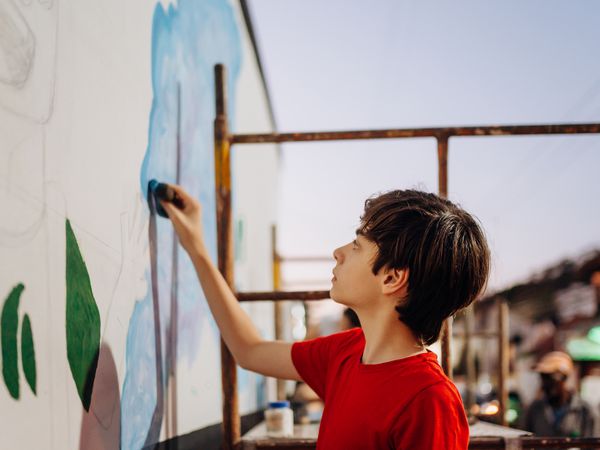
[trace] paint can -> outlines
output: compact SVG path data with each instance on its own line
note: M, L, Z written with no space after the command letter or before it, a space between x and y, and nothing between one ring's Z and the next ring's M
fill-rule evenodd
M267 436L272 437L293 437L293 412L290 406L290 401L277 401L275 402L270 402L269 407L265 412L265 417L267 432Z

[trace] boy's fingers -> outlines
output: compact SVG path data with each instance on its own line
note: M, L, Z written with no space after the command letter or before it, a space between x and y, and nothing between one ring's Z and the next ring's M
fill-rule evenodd
M184 203L187 203L190 199L191 201L191 196L179 185L174 184L166 183L170 188L174 190L177 195L184 200Z
M160 203L167 213L167 214L171 219L173 216L173 214L177 214L177 208L169 202L163 200L159 200Z
M183 207L178 209L186 211L192 208L198 208L201 206L196 199L195 199L189 194L184 190L184 188L179 185L166 183L175 193L181 202Z

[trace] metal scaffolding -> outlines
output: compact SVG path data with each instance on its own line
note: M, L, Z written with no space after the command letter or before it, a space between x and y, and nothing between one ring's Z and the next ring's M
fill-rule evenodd
M600 134L600 123L497 126L456 127L373 130L288 133L246 134L230 134L228 129L227 98L225 67L220 64L215 66L215 86L216 116L214 122L214 133L218 258L218 267L230 287L234 289L234 264L231 192L231 145L244 144L370 139L394 139L428 137L436 139L438 160L438 194L446 199L448 191L447 165L448 155L448 142L450 137L525 135ZM239 407L238 403L236 362L222 339L221 342L222 385L223 393L223 449L228 450L238 449L241 445ZM600 448L600 438L541 438L535 437L513 438L509 444L504 438L471 438L470 448L476 449L535 448L553 447L558 448ZM501 313L498 333L501 367L499 379L500 391L500 410L503 418L507 403L508 349L508 310L505 303L500 303ZM241 292L235 293L239 301L323 300L329 298L329 291L315 291L283 292L278 290L270 292ZM452 318L448 318L443 326L441 337L442 368L448 377L452 380L451 350ZM315 448L315 442L289 442L280 444L277 448L298 449ZM467 331L465 336L467 341L476 334Z

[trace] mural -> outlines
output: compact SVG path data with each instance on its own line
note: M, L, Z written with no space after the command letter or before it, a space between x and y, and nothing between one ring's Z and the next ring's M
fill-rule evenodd
M157 5L154 14L152 36L152 78L153 98L148 135L148 145L141 169L141 191L146 192L150 179L182 184L202 202L204 211L215 211L212 121L214 117L213 66L220 61L229 67L229 86L235 86L241 59L240 38L232 8L227 3L215 0L202 2L181 0L176 7ZM192 361L197 357L199 337L207 323L216 341L218 333L213 321L202 322L211 315L191 264L182 264L186 255L180 255L171 223L152 214L150 219L151 267L148 276L149 287L147 296L138 304L130 321L127 342L127 369L122 399L123 434L123 449L134 449L157 441L164 413L164 390L169 380L176 380L177 359ZM216 260L216 225L214 215L204 214L205 237L212 256ZM235 89L230 94L230 108L234 105ZM147 433L138 423L149 424Z
M18 399L20 395L20 390L18 368L17 337L18 321L18 308L21 294L24 288L22 283L12 290L5 302L3 308L0 322L2 326L2 359L3 363L2 372L5 384L10 394L14 399Z
M66 330L67 356L72 375L76 385L78 394L85 410L89 410L93 386L96 372L100 343L100 320L98 308L93 294L88 271L69 221L67 219L66 224Z
M245 131L270 131L268 104L239 3L226 0L151 2L134 5L115 1L66 3L55 0L0 0L0 207L7 212L0 220L0 322L2 378L0 385L0 410L4 442L23 448L137 449L221 422L219 333L187 255L180 249L169 221L158 217L146 197L149 179L182 184L203 203L205 237L214 261L217 256L212 125L214 117L213 64L227 65L231 129L240 124ZM275 215L253 205L254 198L274 211L277 149L271 147L251 160L235 159L233 185L249 197L234 198L238 287L270 289L270 224ZM268 396L266 379L239 369L240 412L252 412L264 406ZM249 304L246 309L254 317L264 336L272 338L272 310ZM262 182L258 187L252 180L259 169ZM252 231L257 222L265 232L258 235ZM237 86L244 86L246 98L239 95Z
M28 384L34 394L36 394L37 378L35 359L35 351L33 342L33 338L30 319L28 314L25 314L23 319L21 335L21 354L23 371Z
M2 370L3 377L7 390L14 399L19 399L20 395L20 389L18 363L18 346L17 342L18 324L19 320L18 315L21 294L23 293L24 288L23 284L17 284L12 290L6 299L3 306L0 318L1 336L2 358L3 363ZM35 354L30 319L26 313L22 321L21 334L21 350L22 366L25 377L34 394L36 393L36 377Z

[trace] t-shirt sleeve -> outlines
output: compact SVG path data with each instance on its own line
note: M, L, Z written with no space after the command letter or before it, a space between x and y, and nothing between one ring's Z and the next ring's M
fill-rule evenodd
M321 399L325 400L327 374L332 358L332 354L331 350L335 345L336 335L331 335L316 338L304 341L299 341L294 343L291 350L292 360L296 369L304 382L314 390Z
M451 381L440 381L418 393L408 406L404 409L393 428L391 438L391 448L398 450L430 450L434 449L455 450L467 450L469 440L469 427L460 396L456 390L450 385Z

